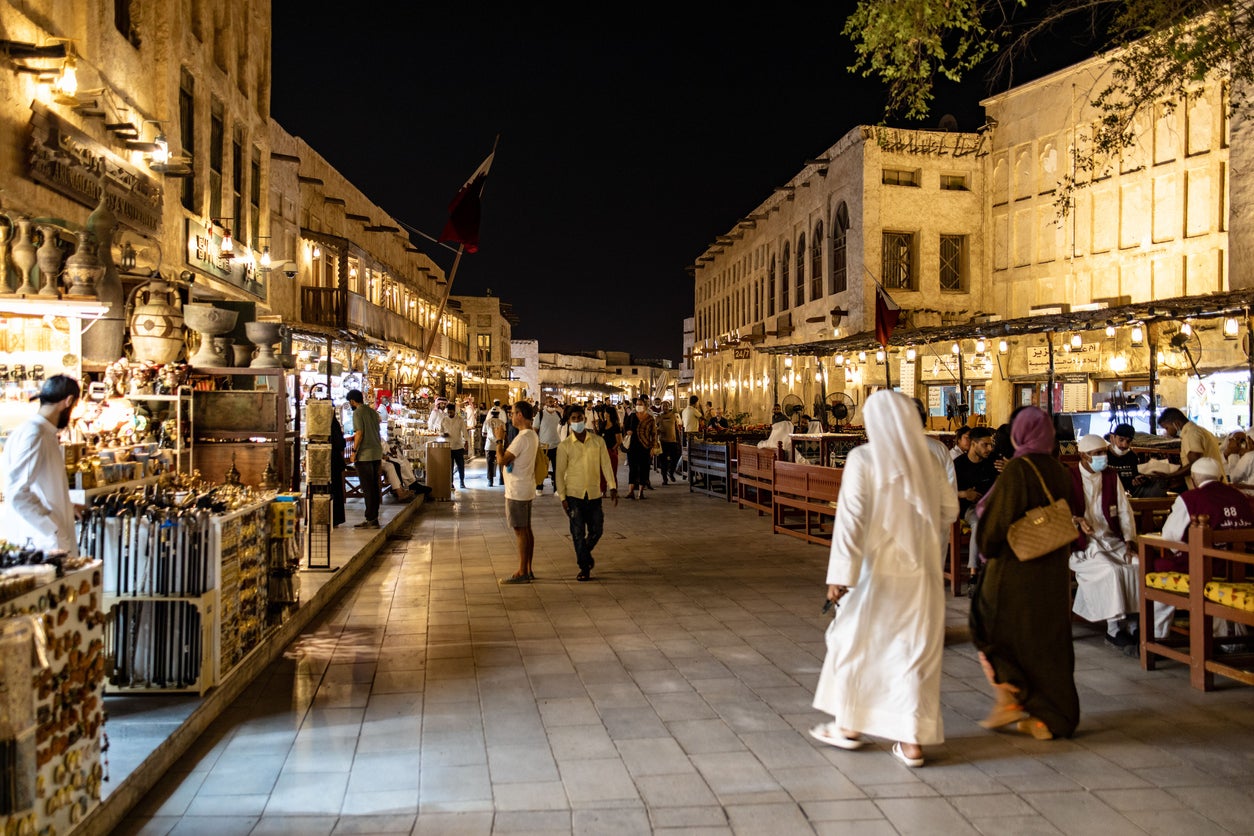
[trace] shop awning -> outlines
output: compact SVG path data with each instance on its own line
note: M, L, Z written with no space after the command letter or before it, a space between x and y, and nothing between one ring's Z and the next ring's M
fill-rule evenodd
M594 382L586 383L547 384L542 384L542 388L556 389L570 391L579 391L605 395L622 394L626 391L620 387Z
M994 319L923 328L905 328L894 331L891 342L893 346L946 342L980 336L993 339L1052 332L1098 330L1110 324L1120 326L1135 322L1145 323L1186 318L1203 319L1243 315L1254 306L1254 288L1193 296L1188 296L1057 314L1044 314L1008 320ZM820 356L876 349L878 345L873 330L843 337L792 344L754 345L754 353Z

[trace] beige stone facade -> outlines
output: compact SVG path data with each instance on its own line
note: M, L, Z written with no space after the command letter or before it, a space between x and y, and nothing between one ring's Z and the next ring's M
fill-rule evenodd
M734 414L747 413L751 420L766 421L772 404L791 394L810 404L826 392L883 381L883 365L852 363L839 368L829 359L804 358L794 368L759 348L810 342L874 328L875 283L880 281L904 312L903 324L922 326L953 322L984 311L984 227L981 220L984 137L971 133L897 130L862 126L854 129L783 185L701 255L692 269L695 285L695 348L693 393Z

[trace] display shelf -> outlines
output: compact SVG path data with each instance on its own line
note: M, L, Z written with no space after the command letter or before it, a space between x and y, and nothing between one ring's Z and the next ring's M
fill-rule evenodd
M214 661L217 590L211 590L197 597L141 595L104 595L103 600L107 611L106 649L115 667L104 689L106 694L171 693L195 693L201 696L218 682Z
M6 610L20 614L0 620L0 635L19 635L18 641L6 641L8 670L0 673L0 682L14 687L28 670L27 687L32 695L26 703L34 728L19 734L10 744L17 744L0 770L11 796L19 794L16 806L0 814L0 833L68 833L100 803L103 775L100 740L104 721L103 706L104 648L102 627L95 604L100 600L101 563L94 562L5 602ZM32 664L34 642L28 633L40 631L48 667ZM9 714L5 722L26 725L22 717ZM19 641L21 630L27 630L26 642Z
M108 494L120 490L145 486L157 483L161 479L159 475L99 486L88 489L70 489L69 494L72 502L76 504L86 504L92 497Z
M202 376L274 376L288 374L290 370L282 368L220 367L192 367L192 374Z

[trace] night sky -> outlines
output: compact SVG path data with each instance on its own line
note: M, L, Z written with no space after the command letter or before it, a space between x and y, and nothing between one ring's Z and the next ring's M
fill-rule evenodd
M680 359L683 318L693 313L693 287L684 269L752 208L855 125L882 122L883 92L878 82L849 74L853 49L840 33L850 3L774 4L747 15L735 4L663 7L587 5L585 17L562 16L534 3L487 11L478 4L357 4L354 16L342 2L275 2L274 10L272 115L287 131L304 139L382 210L435 237L447 218L447 204L501 136L495 163L486 183L480 251L464 257L451 292L462 295L493 293L512 305L520 320L513 337L539 340L541 351L619 350L644 358ZM953 113L962 130L976 130L984 121L977 101L990 90L979 73L963 89L947 84L939 92L934 118L907 126L934 127L943 113ZM413 241L447 271L454 253L416 236ZM1027 67L1019 80L1062 66L1055 51L1052 64Z

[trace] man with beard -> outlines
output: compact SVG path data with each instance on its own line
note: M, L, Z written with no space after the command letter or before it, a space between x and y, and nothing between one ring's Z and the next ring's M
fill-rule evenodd
M45 380L37 397L40 403L37 414L11 432L5 444L0 466L3 470L3 490L5 501L2 513L5 538L15 543L22 543L29 539L35 547L46 551L59 549L74 557L78 554L75 533L76 509L70 499L64 458L58 438L59 431L66 428L81 391L78 382L66 375L55 375Z

